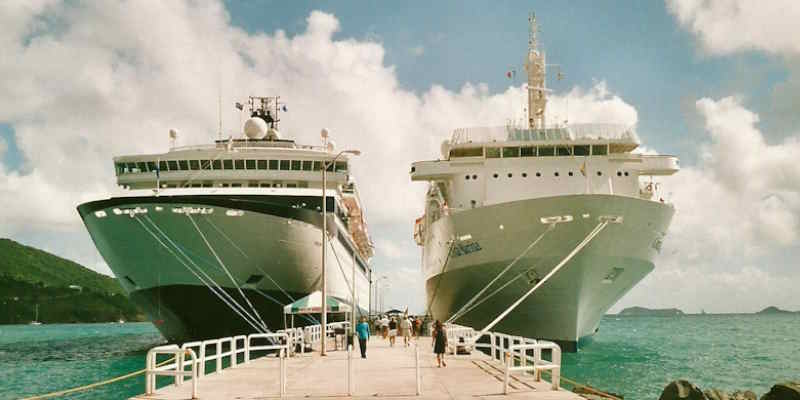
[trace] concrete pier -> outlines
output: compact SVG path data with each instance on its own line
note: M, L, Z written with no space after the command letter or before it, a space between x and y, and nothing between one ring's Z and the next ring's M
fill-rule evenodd
M400 337L395 347L390 347L388 341L374 336L369 342L366 359L361 359L356 347L353 356L354 384L352 397L348 395L347 378L347 351L330 351L326 357L321 357L318 352L299 354L286 360L286 397L317 399L386 397L394 399L452 399L503 398L504 370L502 364L477 351L468 356L446 356L447 368L437 368L429 336L418 339L421 377L421 395L417 395L414 345L405 348ZM280 363L277 357L265 357L203 377L198 382L198 399L260 399L280 397ZM508 397L538 400L561 399L583 399L574 393L564 390L553 391L549 382L535 382L532 375L514 374L510 381ZM191 385L186 381L182 386L166 386L150 396L142 395L132 398L143 400L191 399Z

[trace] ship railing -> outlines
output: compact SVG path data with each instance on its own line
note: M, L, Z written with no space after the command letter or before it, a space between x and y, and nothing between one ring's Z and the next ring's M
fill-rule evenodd
M635 129L635 125L608 123L580 123L565 125L555 125L544 128L531 129L509 125L460 128L453 131L450 141L452 145L471 143L481 143L515 141L570 141L587 139L588 140L610 140L640 143L639 139Z
M154 395L156 388L156 376L170 376L174 377L174 384L179 387L184 382L183 378L188 375L191 379L192 391L192 398L197 398L197 371L195 368L197 361L197 357L194 351L190 349L182 349L175 345L157 346L148 351L146 358L145 391L146 395ZM157 359L158 355L172 355L174 359L172 363L157 365ZM190 357L188 365L190 370L186 370L186 356Z
M541 381L541 376L544 371L549 371L551 375L551 386L553 390L558 390L560 385L561 349L556 343L497 332L489 332L481 337L479 332L470 327L453 324L445 324L448 341L447 351L457 357L470 354L473 349L478 350L486 354L493 360L503 365L505 376L503 387L504 393L508 393L508 380L514 372L532 373L537 381ZM544 352L550 354L549 360L543 357Z

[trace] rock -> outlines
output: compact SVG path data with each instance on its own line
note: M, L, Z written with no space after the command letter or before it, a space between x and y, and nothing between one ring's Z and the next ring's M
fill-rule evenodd
M729 396L729 400L758 400L758 398L756 394L750 390L742 391L738 390L734 392Z
M761 397L761 400L800 400L800 382L786 382L784 383L780 383L773 386L770 391L765 394Z
M699 388L686 380L678 380L672 382L665 387L659 399L660 400L708 400L707 398Z
M707 399L710 400L730 400L726 392L716 389L709 389L711 390L706 390L703 392Z

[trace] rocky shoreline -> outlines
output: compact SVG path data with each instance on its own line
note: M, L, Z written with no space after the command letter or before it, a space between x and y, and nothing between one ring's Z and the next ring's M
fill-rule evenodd
M676 380L667 385L658 400L800 400L800 382L784 382L773 385L770 391L764 394L759 398L753 391L747 390L737 390L731 393L726 392L718 389L712 389L702 390L698 387L690 382L685 380Z

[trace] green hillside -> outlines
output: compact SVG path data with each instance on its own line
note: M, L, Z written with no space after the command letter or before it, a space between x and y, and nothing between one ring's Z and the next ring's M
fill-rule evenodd
M127 321L135 321L146 320L144 313L128 300L118 283L112 278L88 269L78 264L32 247L22 245L9 239L0 239L0 324L27 323L34 319L36 305L39 304L39 320L45 323L98 322L115 321L121 318Z

